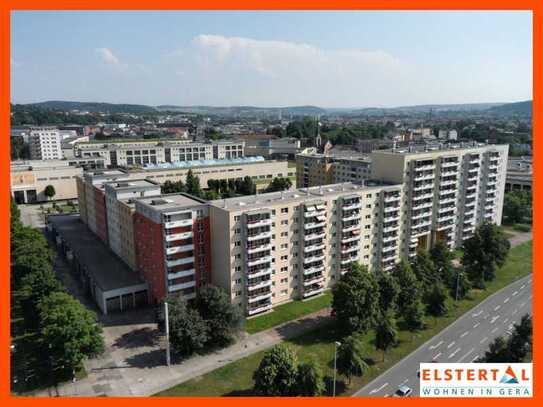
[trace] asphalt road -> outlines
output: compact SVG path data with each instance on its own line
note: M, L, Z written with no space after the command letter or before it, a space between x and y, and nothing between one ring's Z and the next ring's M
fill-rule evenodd
M532 276L531 274L497 292L465 314L437 335L378 377L355 393L354 397L383 397L392 396L400 385L405 385L413 389L413 396L419 396L419 380L417 373L420 363L435 361L445 363L468 363L483 355L488 348L489 343L496 337L510 334L513 324L519 322L523 315L532 313Z

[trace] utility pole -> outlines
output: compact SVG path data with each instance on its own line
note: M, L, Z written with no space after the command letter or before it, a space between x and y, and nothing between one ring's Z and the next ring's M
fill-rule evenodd
M171 363L170 352L169 328L169 322L168 303L164 301L165 326L166 338L166 358L167 366L169 367Z

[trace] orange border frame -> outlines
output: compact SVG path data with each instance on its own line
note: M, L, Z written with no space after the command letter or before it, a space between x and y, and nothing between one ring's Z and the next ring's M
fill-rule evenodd
M381 0L360 1L348 0L207 0L204 5L195 0L24 0L2 0L0 4L0 59L1 63L0 106L0 133L6 141L10 130L10 12L17 10L118 10L126 9L159 10L185 9L190 10L330 10L350 9L397 10L533 10L533 118L534 150L536 155L543 153L543 143L535 135L543 124L542 81L543 67L541 61L543 37L542 26L543 5L535 0ZM9 142L5 141L6 147L0 150L0 212L0 257L2 264L0 281L0 401L19 406L29 406L33 403L50 406L75 402L72 398L40 399L10 396L9 353L9 313L10 305L9 286L9 186ZM535 341L534 346L534 399L515 399L515 403L532 404L543 399L541 391L543 385L538 379L542 377L543 365L539 365L538 346L542 336L543 326L537 318L543 306L541 296L534 296ZM540 219L538 208L543 204L542 192L538 179L543 176L543 167L536 161L534 165L534 238L536 242L541 242L543 230L538 223ZM232 407L249 406L255 402L254 398L187 398L182 401L207 405L219 404ZM394 403L393 399L378 398L370 399L338 398L333 402L342 404L369 403L376 405L390 405ZM323 406L330 402L329 398L311 399L286 399L279 402L292 405ZM112 400L101 398L100 403L144 406L149 400L141 398L116 398ZM512 401L507 399L462 399L463 404L481 404L506 405ZM429 406L436 403L436 399L405 399L400 403L419 404ZM180 400L171 398L156 398L152 403L174 406ZM543 252L534 252L533 270L543 263ZM534 273L534 291L543 291L543 280ZM89 407L96 401L91 398L78 398L76 402ZM278 400L261 398L259 404L272 407ZM438 402L443 405L454 406L457 399L442 399Z

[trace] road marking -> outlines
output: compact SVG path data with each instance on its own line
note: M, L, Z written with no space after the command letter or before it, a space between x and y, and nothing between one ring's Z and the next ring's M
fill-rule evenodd
M518 291L514 291L512 294L512 296L516 296L518 293Z
M495 327L491 332L491 333L495 333L498 329L498 327Z
M400 385L400 386L403 385L409 381L409 379L405 379Z
M506 324L509 319L510 318L506 318L503 322L503 324Z
M374 389L370 391L370 394L373 394L380 391L388 385L388 381L387 383L385 383L381 386L378 388Z
M518 311L518 309L515 309L512 313L512 315L515 315Z
M480 344L482 344L489 339L487 338L489 337L487 337L483 338L480 342Z
M526 304L526 302L524 302L519 305L521 308L525 306Z
M477 322L473 327L473 328L477 328L480 324L480 322Z
M510 297L507 297L504 301L503 303L506 304L510 299Z
M494 310L495 311L497 311L502 307L499 305L495 307Z
M454 347L455 341L451 342L447 347L447 349L450 349L453 345Z
M475 355L473 359L470 361L473 362L480 357L478 356L480 355Z
M438 347L442 344L443 344L443 341L440 341L440 342L434 345L429 347L430 350L436 349Z
M500 318L500 315L496 315L498 316L493 317L490 322L492 324L498 319Z
M462 338L469 334L469 331L466 331L459 337Z
M432 360L436 360L438 357L442 355L441 351L440 353L436 354L433 358Z
M458 348L451 354L450 354L448 358L450 359L456 355L461 349L462 348Z
M508 331L507 329L506 334L510 336L512 335L512 332L509 330Z
M457 363L458 363L462 362L465 358L475 350L475 348L473 348L469 351L458 360Z
M483 312L482 308L479 312L472 314L472 317L476 317L480 316Z
M525 284L523 284L520 288L521 290L525 288Z

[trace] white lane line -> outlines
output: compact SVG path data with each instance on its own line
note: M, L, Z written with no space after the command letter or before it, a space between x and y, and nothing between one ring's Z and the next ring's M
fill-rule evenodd
M504 301L503 303L506 304L510 299L510 297L507 297Z
M525 288L525 284L523 284L520 288L520 290L524 289Z
M499 305L495 307L494 310L495 311L497 311L502 307Z
M473 328L477 328L480 324L480 322L477 322L473 327Z
M469 334L469 331L466 331L462 334L461 334L460 338L462 338Z
M463 360L475 350L475 348L473 348L470 350L460 358L457 362L458 363L462 362Z
M509 318L506 318L503 322L503 324L506 324L509 320Z
M518 291L514 291L512 294L512 296L516 296L518 293Z
M480 344L482 344L488 340L488 337L483 338L480 342Z
M483 312L483 310L480 310L479 312L472 314L472 317L476 317L480 316Z
M519 307L521 307L521 308L525 306L526 304L526 302L524 302L520 304Z
M432 360L435 360L442 355L441 351L440 353L436 354L433 358Z
M512 313L512 315L516 315L514 314L518 313L518 309L515 309Z
M506 333L506 335L511 336L512 334L513 333L509 330L507 330Z
M454 352L449 355L448 359L450 359L454 357L461 349L462 348L457 348Z
M447 349L450 349L453 345L454 347L455 341L451 342L447 347Z
M479 358L479 355L475 355L473 359L470 361L473 362Z
M498 329L498 327L495 327L491 332L491 333L495 333Z
M378 388L371 390L369 394L373 394L380 391L388 385L388 381L387 383L385 383L381 386Z
M442 343L443 345L443 340L438 343L429 347L430 350L433 350L440 346Z
M405 379L400 385L403 385L409 381L409 379Z
M498 319L500 318L500 315L496 315L498 316L493 317L490 322L492 324Z

